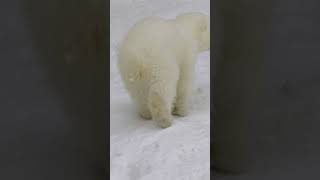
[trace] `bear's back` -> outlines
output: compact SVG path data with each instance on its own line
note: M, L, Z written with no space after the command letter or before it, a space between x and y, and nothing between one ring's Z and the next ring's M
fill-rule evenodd
M139 51L141 49L151 48L150 46L155 49L162 49L169 46L174 44L177 40L178 36L179 36L175 25L172 21L162 19L158 17L148 17L136 23L129 31L126 37L122 43L122 48L127 50L132 49L135 51Z

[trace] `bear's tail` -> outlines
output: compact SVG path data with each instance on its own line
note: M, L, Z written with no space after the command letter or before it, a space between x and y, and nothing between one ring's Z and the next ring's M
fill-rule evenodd
M137 67L135 72L130 75L129 80L132 82L139 81L143 79L145 72L146 67L145 66L143 63L139 62L138 61Z

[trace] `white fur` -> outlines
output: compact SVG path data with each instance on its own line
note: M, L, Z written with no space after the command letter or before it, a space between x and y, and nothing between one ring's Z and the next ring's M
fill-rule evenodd
M123 82L133 100L138 106L140 116L146 119L154 119L162 127L169 127L172 123L172 114L182 116L187 115L189 101L191 94L194 75L194 71L197 54L210 49L210 38L209 19L206 15L199 13L186 13L178 16L172 20L165 20L158 17L150 17L143 20L134 25L121 45L119 51L119 59L118 64Z

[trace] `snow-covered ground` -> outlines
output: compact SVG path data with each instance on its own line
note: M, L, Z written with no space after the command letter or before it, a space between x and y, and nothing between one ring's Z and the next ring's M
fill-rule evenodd
M139 118L136 108L132 103L121 81L116 64L116 56L118 44L124 36L129 28L137 21L146 16L154 15L158 15L165 18L172 18L181 12L198 11L209 14L210 6L209 7L210 0L111 0L111 21L110 64L110 111L111 115L110 158L110 166L111 180L210 180L210 52L200 54L197 65L196 82L194 88L192 107L189 116L185 117L175 117L174 123L170 128L164 129L159 128L153 121L146 121Z

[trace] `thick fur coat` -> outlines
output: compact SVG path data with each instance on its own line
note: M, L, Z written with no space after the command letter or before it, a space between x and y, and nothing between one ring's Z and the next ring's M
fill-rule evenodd
M196 60L199 53L210 49L210 38L209 17L201 13L187 13L179 15L175 19L167 20L157 17L148 17L135 24L129 31L126 37L119 48L119 58L118 65L123 82L134 102L138 107L140 116L145 119L153 119L162 127L169 127L172 123L172 115L184 116L188 114L189 103L192 90Z

